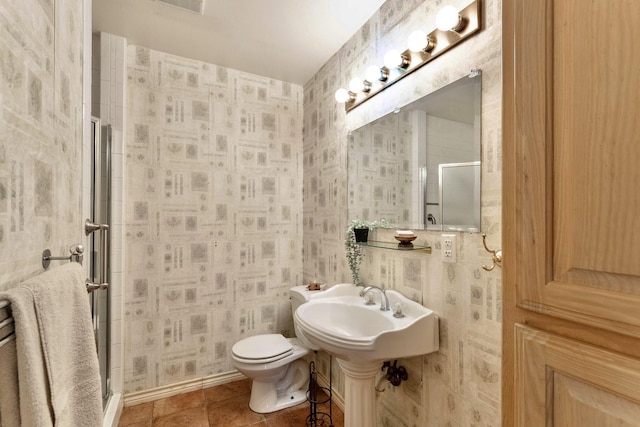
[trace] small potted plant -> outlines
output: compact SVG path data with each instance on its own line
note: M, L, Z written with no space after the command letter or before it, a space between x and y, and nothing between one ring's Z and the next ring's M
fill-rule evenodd
M345 242L346 255L353 279L354 284L360 285L359 270L360 264L364 255L362 247L359 243L367 241L368 231L377 228L388 228L389 226L387 220L383 219L375 221L364 221L356 219L357 220L352 220L347 229L347 235ZM364 240L357 239L356 229L366 229Z
M356 219L352 220L347 230L348 234L355 234L355 242L367 242L368 238L368 231L378 228L389 228L388 220L384 219L373 221L367 221Z

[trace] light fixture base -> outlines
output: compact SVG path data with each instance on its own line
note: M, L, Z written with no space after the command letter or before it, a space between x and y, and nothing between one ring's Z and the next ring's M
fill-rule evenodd
M348 112L436 58L476 34L481 30L481 0L475 0L459 12L460 19L455 31L443 31L436 28L431 33L427 34L429 41L426 47L418 52L413 52L408 49L400 53L403 58L403 67L394 68L393 75L385 66L380 69L381 75L377 82L369 81L370 85L369 90L356 93L345 104L345 110Z

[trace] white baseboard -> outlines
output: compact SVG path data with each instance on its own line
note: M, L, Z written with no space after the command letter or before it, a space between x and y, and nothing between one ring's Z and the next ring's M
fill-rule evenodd
M129 393L124 396L124 406L126 407L148 402L188 392L215 386L220 385L239 380L246 379L245 376L236 371L231 371L226 373L213 375L196 379L181 382L146 390L139 392Z
M103 427L117 427L123 410L123 401L121 393L114 393L109 399L104 411L103 418Z

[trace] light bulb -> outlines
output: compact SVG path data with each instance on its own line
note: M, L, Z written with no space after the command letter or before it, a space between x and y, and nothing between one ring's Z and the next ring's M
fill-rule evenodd
M420 30L416 30L410 35L407 42L409 50L413 52L419 52L423 50L427 46L428 42L426 33Z
M462 18L459 14L457 9L453 6L449 5L442 8L438 13L436 17L436 25L439 30L444 31L457 31L460 29L462 22Z
M365 85L362 79L360 79L356 77L351 80L348 85L349 91L353 93L357 93L365 90Z
M373 66L368 67L365 73L365 78L368 82L372 83L376 81L386 81L388 76L386 72L377 66L373 65Z
M391 69L402 67L406 67L408 64L405 58L396 50L390 50L385 54L384 59L384 64L386 68Z
M416 30L409 36L408 41L408 48L413 52L418 52L422 51L431 52L435 46L434 41L424 32L420 30Z
M339 88L335 93L335 98L336 102L343 104L353 99L353 97L351 93L350 92L343 88Z

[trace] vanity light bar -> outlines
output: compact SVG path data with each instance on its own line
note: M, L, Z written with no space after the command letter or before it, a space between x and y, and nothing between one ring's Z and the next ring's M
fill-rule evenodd
M349 90L340 88L336 93L336 102L345 104L345 110L348 112L411 73L455 46L477 33L481 30L481 0L475 0L458 13L458 17L452 21L452 26L449 30L435 29L430 33L425 35L424 48L416 52L408 49L403 52L389 52L385 57L386 66L380 67L372 66L367 69L367 75L360 86L353 78L349 85ZM451 6L446 6L441 12L451 15ZM413 49L416 40L411 40L410 44ZM414 39L417 35L411 34Z

